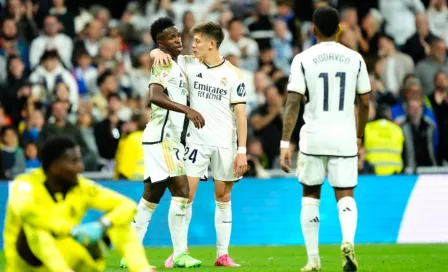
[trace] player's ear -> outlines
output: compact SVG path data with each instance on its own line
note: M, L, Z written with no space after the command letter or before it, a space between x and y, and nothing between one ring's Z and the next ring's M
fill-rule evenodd
M212 39L210 39L209 46L209 51L211 51L215 46L216 48L216 42Z
M318 35L318 31L315 25L313 23L312 30L313 34L316 38Z
M340 25L338 25L335 33L336 35L340 33L341 30Z

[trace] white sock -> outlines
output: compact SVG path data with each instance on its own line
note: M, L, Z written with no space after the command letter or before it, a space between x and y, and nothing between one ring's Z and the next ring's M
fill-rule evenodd
M185 252L185 245L184 247L185 239L185 230L186 226L185 221L185 216L186 206L189 198L173 197L172 198L169 210L168 221L172 241L174 250L174 257L175 257Z
M302 197L301 221L301 225L304 238L306 246L308 258L308 263L313 264L320 262L319 251L319 226L320 222L319 213L319 208L320 200L315 198L307 197Z
M142 198L139 203L137 207L137 211L131 224L131 226L136 232L141 242L142 242L144 238L150 221L153 213L156 208L158 204L149 202Z
M225 254L228 254L228 248L230 243L232 224L232 217L231 202L222 202L216 201L215 218L215 225L217 237L217 258Z
M353 197L344 197L339 200L337 204L339 212L339 217L342 231L343 241L350 242L348 243L354 244L354 240L357 226L357 219L358 215L356 202Z
M193 201L192 203L188 203L186 207L185 219L186 227L185 233L186 231L185 238L185 249L187 249L188 245L188 236L189 226L191 221L192 215L192 207Z

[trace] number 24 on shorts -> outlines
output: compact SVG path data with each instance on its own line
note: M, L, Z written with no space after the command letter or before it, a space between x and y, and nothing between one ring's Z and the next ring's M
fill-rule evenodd
M193 149L189 156L188 155L188 159L194 163L196 162L196 159L198 151L197 149ZM180 150L178 148L174 148L175 151L176 149L176 156L178 160L180 160L179 155ZM189 152L189 149L190 148L186 147L184 156L187 156Z

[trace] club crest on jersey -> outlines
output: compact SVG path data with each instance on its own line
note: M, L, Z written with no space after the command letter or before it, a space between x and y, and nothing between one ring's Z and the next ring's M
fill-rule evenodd
M226 87L228 83L227 79L225 78L227 77L223 77L221 80L220 85L220 87Z
M167 79L169 74L165 71L163 71L162 74L162 78L166 80Z

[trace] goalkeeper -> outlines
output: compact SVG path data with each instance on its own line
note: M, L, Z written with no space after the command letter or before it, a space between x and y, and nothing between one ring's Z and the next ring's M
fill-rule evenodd
M57 136L49 139L42 147L41 154L42 168L16 178L13 183L8 202L4 233L4 243L6 263L6 272L38 271L47 272L88 272L104 271L106 264L106 255L109 245L113 245L121 256L126 259L129 270L133 272L152 272L156 270L148 264L144 250L137 236L129 225L137 208L133 201L119 194L104 188L87 179L80 176L83 168L80 150L79 146L70 138ZM105 212L104 216L97 222L80 224L88 209Z

